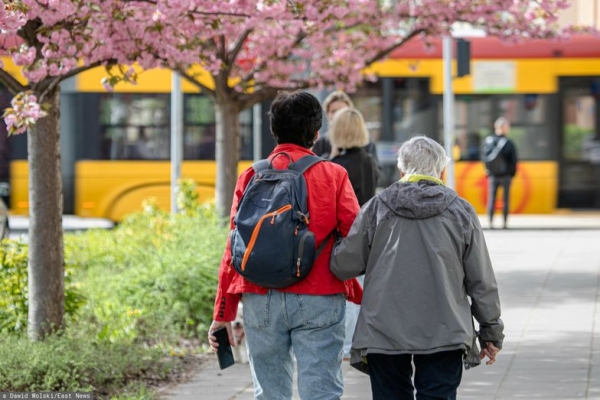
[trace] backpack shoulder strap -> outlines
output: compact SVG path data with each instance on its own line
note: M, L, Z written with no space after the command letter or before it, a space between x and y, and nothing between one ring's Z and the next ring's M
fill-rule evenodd
M488 160L492 160L496 158L504 147L508 141L506 137L502 137L495 143L495 147L492 150L487 156L486 159Z
M297 160L292 164L291 169L298 172L303 173L315 164L322 161L326 161L324 158L316 156L311 155L307 155Z
M508 141L509 140L505 137L502 137L498 142L497 146L501 151L504 146L505 146Z
M270 161L267 159L264 159L257 161L252 164L252 168L254 169L255 173L257 173L262 171L268 169L270 165Z

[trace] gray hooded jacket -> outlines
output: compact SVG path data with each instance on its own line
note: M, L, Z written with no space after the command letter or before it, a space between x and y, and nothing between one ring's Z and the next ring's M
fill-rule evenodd
M398 354L425 354L460 349L465 351L465 368L480 364L473 318L479 322L479 342L490 342L501 349L503 338L503 323L500 317L500 301L495 277L479 220L472 206L451 189L426 179L412 183L396 182L363 206L347 237L340 242L332 254L331 271L342 281L365 273L364 292L360 313L353 340L351 364L365 372L364 356L369 353Z

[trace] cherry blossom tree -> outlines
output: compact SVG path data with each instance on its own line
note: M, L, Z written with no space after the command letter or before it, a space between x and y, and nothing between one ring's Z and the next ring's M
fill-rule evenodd
M84 59L85 52L97 46L85 31L88 20L68 1L59 9L53 1L38 2L30 1L5 1L0 6L0 29L2 33L0 51L11 56L20 73L16 74L5 65L0 64L0 82L15 95L9 108L4 113L6 125L10 134L28 133L29 189L29 205L30 211L28 280L29 302L28 331L31 338L35 340L42 339L49 333L63 326L64 304L64 284L62 222L62 185L60 171L59 126L59 85L61 81L87 69L100 65L99 60ZM85 60L83 65L79 65L80 58Z
M0 59L0 81L14 96L11 105L3 114L10 134L28 133L29 188L29 263L28 267L29 301L28 332L32 339L39 340L63 326L64 304L64 266L62 227L62 186L60 170L59 127L59 86L62 81L84 71L102 65L122 71L122 79L133 79L132 70L118 65L132 64L134 59L147 67L157 66L155 58L145 58L138 53L130 53L130 43L136 42L136 47L153 38L151 34L146 37L145 30L152 32L155 5L139 2L124 8L121 1L22 0L0 2L0 54L11 56L13 65L4 65Z
M228 213L237 176L238 148L239 112L275 95L278 91L311 88L336 87L352 91L365 77L361 71L375 62L381 60L415 36L434 37L450 33L453 23L463 22L485 30L488 34L511 40L565 36L569 31L558 31L557 12L570 4L564 0L330 0L219 0L169 2L169 7L159 2L153 16L159 27L173 18L173 2L194 19L202 16L205 25L174 31L167 47L163 40L139 50L160 60L163 64L177 71L215 101L217 131L216 136L217 177L216 182L216 204L222 215ZM212 85L205 84L206 70L212 78ZM195 63L204 67L203 72L191 68Z

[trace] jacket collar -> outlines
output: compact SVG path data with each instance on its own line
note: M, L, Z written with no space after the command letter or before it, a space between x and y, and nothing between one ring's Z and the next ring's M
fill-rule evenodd
M441 180L432 176L417 174L405 174L400 180L400 182L405 183L409 183L418 182L422 180L425 180L433 182L440 185L444 185L444 182Z
M288 143L284 143L286 144L280 144L276 146L269 156L269 158L273 155L280 152L293 153L302 153L308 155L315 155L310 149L303 147L299 145Z

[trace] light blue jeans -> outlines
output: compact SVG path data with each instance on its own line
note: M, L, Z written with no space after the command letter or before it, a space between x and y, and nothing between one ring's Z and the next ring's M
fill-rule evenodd
M267 400L284 400L292 398L293 386L293 354L296 358L298 371L298 389L301 399L310 400L339 400L343 392L342 359L342 349L344 338L345 299L342 294L323 296L291 294L271 290L265 295L243 293L244 323L250 365L254 382L254 399Z

